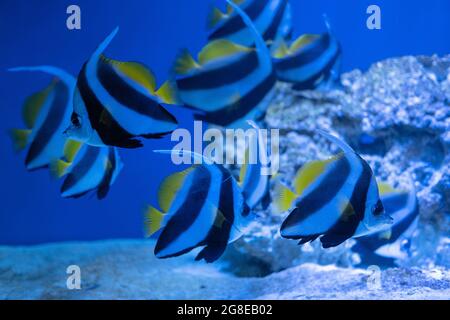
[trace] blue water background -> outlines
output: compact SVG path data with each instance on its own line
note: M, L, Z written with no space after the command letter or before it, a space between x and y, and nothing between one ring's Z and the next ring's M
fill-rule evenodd
M59 195L60 182L54 181L46 170L30 173L24 169L24 154L16 154L7 135L7 129L22 126L21 111L23 101L26 96L44 87L51 78L41 73L6 73L5 68L22 65L52 64L63 68L75 75L98 44L115 26L120 26L120 32L107 51L107 55L116 59L142 61L152 68L160 84L167 78L177 52L185 46L195 54L206 42L206 16L209 8L214 4L224 7L224 0L126 0L67 1L55 0L1 0L0 5L0 205L0 244L14 245L73 240L92 240L110 238L142 238L142 213L146 204L154 203L157 187L163 178L175 169L166 156L153 154L151 149L171 147L170 138L145 142L145 148L138 150L124 150L120 152L125 167L105 200L99 201L94 197L75 200L64 200ZM327 13L335 32L342 44L344 52L343 69L367 68L375 61L394 56L425 54L450 54L450 1L446 0L313 0L291 0L293 10L295 34L323 32L324 28L322 13ZM82 9L82 31L69 31L66 27L66 7L77 3ZM366 8L373 3L382 8L382 31L369 31L366 27ZM192 118L189 112L176 107L169 107L184 127L192 128Z

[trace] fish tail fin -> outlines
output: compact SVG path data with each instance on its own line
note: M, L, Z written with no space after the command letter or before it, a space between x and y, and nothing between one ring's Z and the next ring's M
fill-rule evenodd
M173 67L173 73L176 75L183 75L189 73L191 70L199 68L200 66L195 60L187 49L182 49L178 54L175 60L175 63Z
M237 12L244 22L249 28L252 32L254 36L255 44L257 49L263 54L270 57L270 53L265 41L254 25L253 21L250 18L236 3L230 0L226 0L229 5L230 6Z
M98 59L100 56L106 49L117 34L119 30L119 27L117 26L100 44L95 51L91 59Z
M286 211L291 208L291 207L293 203L297 197L297 194L295 193L282 183L278 182L276 185L275 190L274 200L273 203L275 208L277 212L282 212Z
M74 77L63 69L54 66L46 65L41 65L39 66L23 66L15 67L7 69L7 71L12 72L35 72L33 71L43 72L56 77L60 79L70 88L74 88L76 83L76 81Z
M170 104L179 104L180 102L179 98L178 98L176 86L171 80L167 80L155 93L162 101L163 103Z
M10 130L10 136L14 145L15 151L19 151L23 150L27 146L29 137L31 133L31 130L27 129L14 129Z
M64 147L64 157L67 162L72 162L82 146L83 143L81 142L69 139L68 139Z
M71 165L71 163L60 159L56 159L58 160L51 161L50 165L50 169L51 175L55 178L60 178L66 174L67 174L68 169Z
M148 206L145 211L145 219L144 223L145 227L145 235L146 237L150 237L160 230L162 228L165 215L165 214L152 206Z
M227 15L221 11L221 10L216 7L212 7L209 13L207 20L207 27L210 28L214 28L220 21L224 19Z

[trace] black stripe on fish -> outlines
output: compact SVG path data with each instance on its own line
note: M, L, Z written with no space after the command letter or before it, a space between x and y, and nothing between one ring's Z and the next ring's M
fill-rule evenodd
M330 47L331 39L330 35L328 33L320 36L320 38L307 46L307 48L298 53L283 59L275 59L276 69L281 71L295 69L311 63L315 61L319 57Z
M295 205L296 207L282 223L281 230L294 226L301 222L308 217L314 214L328 204L339 192L345 183L350 174L351 170L350 164L347 158L344 156L335 161L332 168L320 182L318 186L297 201ZM303 235L297 235L294 237L284 237L287 238L297 239Z
M243 118L255 108L266 96L274 86L276 81L275 73L274 71L267 77L263 81L252 90L236 102L227 106L225 106L218 110L195 115L196 119L223 126L229 125L239 119Z
M256 51L251 51L251 52L243 54L241 58L234 61L228 65L199 73L191 76L188 76L177 79L177 87L181 90L200 90L218 88L226 85L235 83L243 79L256 70L259 65L258 55Z
M215 39L224 38L243 29L247 28L246 24L243 21L239 15L236 12L234 15L227 19L223 25L221 25L217 28L209 35L208 39L211 40ZM244 12L248 15L251 20L255 21L258 17L264 10L267 4L267 0L266 1L260 0L254 0L250 5L245 8L243 8Z
M210 171L198 168L193 171L192 183L189 188L185 201L170 219L162 231L159 237L156 245L154 251L156 255L168 246L179 237L182 233L186 232L198 217L205 204L211 184L212 179ZM175 257L187 252L199 245L197 244L190 248L166 257Z
M136 137L121 127L119 124L97 98L95 94L89 86L87 81L86 68L87 64L84 64L79 76L77 83L77 87L84 103L89 116L89 119L92 129L96 131L103 143L107 145L128 148L137 148L142 146L142 143L138 140L133 138Z
M362 171L353 190L349 205L345 209L340 220L337 221L334 226L330 228L324 236L320 238L322 244L324 248L334 247L342 243L353 236L357 229L359 224L364 218L367 197L373 175L372 171L369 165L358 155L358 157L362 166Z
M61 189L61 193L65 192L76 185L82 178L86 176L102 152L100 147L94 147L88 146L80 161L75 164L74 165L64 181ZM69 197L71 198L77 198L93 190L87 190L86 192Z
M268 29L264 32L263 37L263 39L269 40L270 39L275 39L279 28L283 19L286 9L288 5L288 0L283 0L281 4L278 8L276 13Z
M317 81L323 76L325 76L325 77L322 81L322 82L326 82L330 77L331 75L331 71L333 68L338 59L341 54L341 51L340 46L338 50L333 57L327 64L323 69L313 75L308 79L299 83L294 84L293 89L298 90L304 90L313 89L318 85ZM279 80L287 82L291 82L291 80L287 79L285 79L282 75L278 75Z
M149 96L137 90L127 83L123 78L123 76L118 73L111 63L105 62L105 58L100 58L97 67L97 75L100 82L107 92L118 102L124 106L140 114L157 120L164 121L176 124L176 120L166 109L162 107L160 103L154 100Z
M222 174L222 179L220 193L220 197L218 207L225 219L220 227L214 225L209 232L205 241L206 247L200 251L195 260L205 259L206 262L212 262L218 259L224 252L230 238L231 227L233 229L234 217L235 214L234 209L234 201L233 178L228 171L224 174Z
M54 84L52 101L45 119L36 134L31 144L24 163L27 165L32 161L38 157L40 153L44 150L52 136L55 135L58 129L62 124L67 107L67 105L69 98L69 90L65 84L59 80L54 83Z
M115 151L113 147L109 147L108 150L108 158L109 164L110 166L105 170L105 174L99 186L97 191L97 195L98 199L104 199L108 193L111 185L112 180L114 173L117 168L117 162L116 155Z

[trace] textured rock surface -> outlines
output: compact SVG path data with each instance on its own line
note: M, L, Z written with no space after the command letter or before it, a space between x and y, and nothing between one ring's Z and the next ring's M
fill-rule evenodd
M398 188L410 190L413 179L418 195L420 210L420 227L412 243L414 254L410 260L401 262L404 266L413 265L443 264L449 268L448 259L443 257L449 252L448 242L442 240L442 236L449 236L450 193L450 57L407 57L391 59L376 63L365 73L355 70L342 76L342 89L328 92L309 91L293 92L288 85L279 85L277 94L266 115L265 121L268 127L280 129L280 173L277 177L289 185L296 171L307 161L328 157L339 151L314 132L318 127L341 136L370 163L378 180L383 180ZM268 209L264 214L268 217L254 224L254 230L235 244L234 248L244 256L254 257L268 268L275 271L295 265L301 262L335 263L344 266L352 265L357 259L349 250L353 241L348 241L341 246L324 251L317 242L303 249L278 238L278 226L284 216L275 214Z
M70 243L21 248L0 247L0 299L450 299L450 273L440 268L428 269L391 269L381 272L381 288L369 290L367 285L371 272L359 269L344 269L331 266L324 267L313 264L305 264L262 278L240 278L223 271L223 263L207 264L194 262L194 254L168 260L156 260L152 253L152 243L148 241L133 241L118 240L114 241L83 243ZM66 286L66 268L74 263L81 268L81 290L68 290Z

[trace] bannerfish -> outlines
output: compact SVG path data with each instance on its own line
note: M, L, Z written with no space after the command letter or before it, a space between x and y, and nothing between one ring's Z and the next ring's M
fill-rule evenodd
M168 81L157 90L155 78L151 71L141 64L136 62L122 62L105 57L103 53L118 32L117 27L99 46L82 68L78 76L74 97L73 112L71 118L71 126L66 130L66 134L72 138L94 146L114 146L126 148L137 148L143 146L139 138L159 138L173 131L177 126L176 118L164 108L161 103L174 103L169 99L171 87Z
M298 172L294 180L295 192L280 184L276 188L275 205L282 212L294 207L281 225L281 236L290 239L299 240L301 244L320 238L323 248L327 248L337 246L349 238L361 236L375 232L392 224L392 219L385 211L379 196L378 187L373 173L368 163L343 141L323 131L318 131L325 138L340 147L343 152L327 160L315 161L305 164Z
M55 177L59 178L67 174L61 189L61 196L78 198L93 190L98 190L98 195L100 199L105 197L110 186L114 181L122 166L116 148L93 147L68 138L63 133L70 121L72 110L72 99L76 83L76 79L71 75L63 70L52 66L35 66L33 67L21 67L9 69L11 71L39 71L47 73L56 77L48 87L26 99L23 111L23 116L27 129L16 129L11 132L17 147L24 148L29 144L29 148L26 160L26 166L29 171L40 168L48 168Z
M241 8L250 18L253 22L257 31L262 35L263 39L267 42L275 42L279 39L289 38L292 32L292 23L291 8L288 0L233 0L233 2ZM213 8L209 17L209 27L212 29L208 37L210 41L220 39L225 39L244 46L253 46L255 42L253 38L252 32L235 11L231 5L228 5L226 14L217 8Z
M63 132L70 121L70 117L72 110L72 98L75 85L75 80L71 75L60 69L52 66L37 66L33 67L21 67L8 69L13 72L24 71L35 71L44 72L55 77L53 81L44 89L32 95L26 99L23 109L22 114L26 129L13 129L10 133L17 150L21 150L28 147L25 163L27 169L32 170L43 168L47 168L53 160L63 158L65 155L69 157L66 161L72 162L74 154L81 144L64 136Z
M246 125L245 120L255 119L264 112L270 100L276 80L269 51L263 39L253 25L249 17L235 4L228 1L245 22L253 34L256 44L256 48L242 46L225 39L214 40L205 46L198 55L198 62L186 51L181 52L175 63L176 82L178 97L186 106L204 113L195 115L197 119L225 127L239 127Z
M266 146L259 127L252 120L247 122L255 129L257 134L257 139L258 155L256 161L251 161L249 152L251 148L247 148L245 152L245 157L244 164L241 166L239 176L239 184L246 202L250 209L254 209L257 205L261 203L263 209L267 208L271 202L269 189L270 185L270 175L264 171L269 169L270 163L263 165L261 157L265 157L269 160Z
M392 216L394 221L393 225L376 233L357 238L357 242L352 248L352 250L359 253L362 259L362 263L370 264L374 263L394 266L396 260L404 260L411 255L411 240L414 233L417 229L419 217L419 208L415 190L409 191L411 192L396 190L384 183L380 185L381 200L387 213Z
M325 16L325 19L328 31L322 34L306 34L299 37L289 45L282 39L275 43L272 48L273 56L273 62L278 81L292 83L294 89L300 90L321 89L328 89L340 84L341 55L341 45L331 31L329 24Z
M199 247L203 247L196 257L197 261L203 259L207 262L212 262L218 259L226 249L227 244L237 240L246 230L253 217L251 210L246 203L241 189L231 172L221 165L215 164L209 159L193 152L178 150L155 150L155 152L164 153L190 154L194 158L201 158L203 163L199 165L194 165L183 171L169 176L162 183L158 192L158 200L161 211L149 205L146 214L146 232L148 237L159 233L154 251L157 258L167 258L179 256Z
M123 166L116 147L99 147L84 145L75 156L73 163L69 163L61 159L52 162L51 169L54 175L58 177L66 176L61 187L61 195L65 198L78 198L83 196L92 192L96 192L98 200L105 198L111 186L115 181Z

